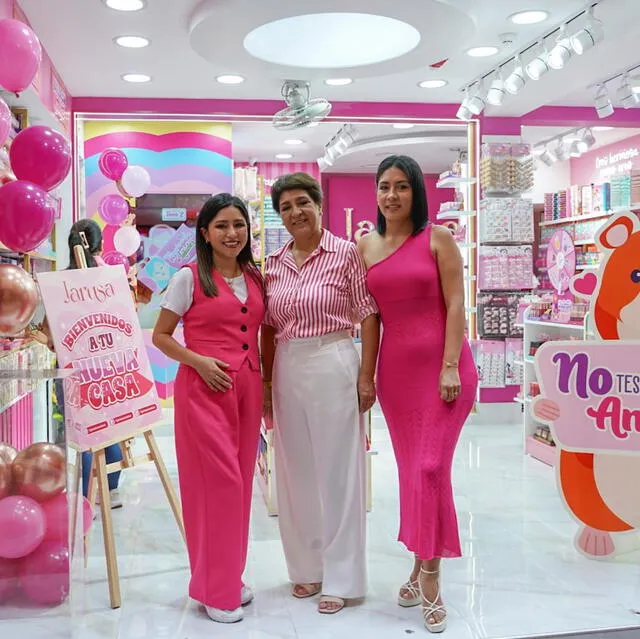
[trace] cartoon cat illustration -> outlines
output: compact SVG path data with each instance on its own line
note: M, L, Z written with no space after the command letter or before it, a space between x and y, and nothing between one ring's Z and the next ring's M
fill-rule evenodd
M625 481L640 482L640 457L567 451L560 449L558 474L560 486L566 505L583 526L576 539L578 549L589 557L607 557L616 551L612 533L626 532L640 527L640 508L636 505L618 502L614 482L604 479L605 474L610 477L612 467L625 474ZM632 212L615 216L599 231L596 241L605 258L598 274L587 272L572 281L573 293L580 297L593 299L591 308L597 338L603 340L640 340L640 221ZM560 415L560 407L552 401L541 399L533 404L534 415L544 421L553 422Z

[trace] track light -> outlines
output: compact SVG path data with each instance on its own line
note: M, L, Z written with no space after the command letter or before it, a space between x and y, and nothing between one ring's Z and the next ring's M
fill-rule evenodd
M483 83L480 82L475 92L468 102L468 108L472 114L477 116L481 114L484 109L486 105Z
M570 145L568 151L568 153L569 157L574 158L581 157L582 153L580 149L579 142L578 140L574 140Z
M465 96L457 112L456 117L462 120L468 120L472 119L473 113L469 107L470 98L468 86L465 90Z
M587 151L596 144L596 139L591 129L587 128L582 132L578 145L579 150L583 153Z
M593 7L590 7L587 12L588 17L587 24L581 29L571 36L570 40L572 47L576 54L581 55L593 48L598 44L604 40L604 27L602 22L595 17Z
M511 74L506 79L504 83L506 91L513 95L516 95L523 89L527 82L525 74L519 54L515 59L515 66Z
M564 138L562 137L558 139L558 141L554 153L558 161L562 161L567 159L567 155L564 143Z
M497 71L488 91L486 99L487 103L494 106L502 106L506 93L505 84L500 71Z
M570 38L567 35L566 25L563 25L560 30L560 33L553 48L549 52L547 60L548 64L553 70L562 70L570 60L573 55L573 49Z
M614 113L614 108L608 93L606 86L603 83L598 89L595 97L594 104L599 118L603 119L608 117Z
M620 86L617 92L617 99L625 109L628 109L636 106L640 101L640 94L634 92L627 74L625 74L622 79Z
M526 73L532 80L537 81L551 69L548 63L548 52L545 45L541 41L540 46L540 51L537 56L526 65Z
M556 155L545 146L544 150L543 150L538 159L544 164L549 167L553 166L557 161Z

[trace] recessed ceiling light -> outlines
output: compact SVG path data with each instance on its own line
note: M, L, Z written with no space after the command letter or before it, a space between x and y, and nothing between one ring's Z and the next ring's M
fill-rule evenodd
M393 123L392 126L397 129L409 129L414 127L415 125L411 123Z
M133 12L141 10L145 8L146 4L146 0L104 0L107 7L113 10L125 12Z
M332 78L325 80L325 84L329 86L345 86L350 84L354 81L350 78Z
M222 84L233 85L244 83L245 79L243 76L231 74L226 75L221 75L216 77L216 81Z
M543 10L528 10L526 11L519 12L510 16L509 20L513 23L519 25L530 25L542 22L548 19L549 13Z
M133 73L123 74L122 79L125 81L131 83L146 83L151 81L151 76L145 74Z
M305 126L308 128L310 128L319 126L320 123L316 121L312 122L311 122Z
M422 88L432 89L441 88L447 85L448 83L446 80L437 79L433 80L427 80L420 82L418 86Z
M114 42L118 45L125 48L132 48L136 49L140 48L144 48L150 45L150 40L144 37L140 36L120 36L116 38L115 37Z
M475 47L468 50L467 53L470 57L489 57L495 55L499 52L498 48L494 46L482 46L478 47Z
M275 155L275 158L281 160L287 160L292 158L293 156L292 154L286 153L280 153Z
M303 140L299 139L288 139L283 142L287 145L295 146L303 144Z
M613 130L614 127L608 126L595 126L591 128L593 129L591 130L598 131L608 131Z

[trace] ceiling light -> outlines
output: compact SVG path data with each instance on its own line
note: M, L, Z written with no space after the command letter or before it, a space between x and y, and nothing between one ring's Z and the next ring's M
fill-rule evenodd
M280 153L275 155L275 158L281 160L287 160L293 158L293 155L289 153Z
M594 104L599 118L603 119L613 114L615 109L614 108L605 85L600 85L595 96Z
M550 167L558 161L558 159L555 154L546 147L539 156L539 160L542 161L545 165Z
M252 56L269 63L288 67L292 65L291 51L295 52L295 66L299 68L318 69L344 69L375 64L396 59L412 51L421 43L420 31L407 22L393 18L369 13L335 12L309 13L282 18L258 26L245 36L243 43L244 49Z
M561 27L560 33L553 48L548 52L547 61L550 67L555 70L561 70L569 61L573 55L573 49L570 38L567 36L566 29L566 24Z
M118 45L125 48L131 48L135 49L142 48L149 46L150 40L144 37L140 36L120 36L116 38L115 37L114 42Z
M576 54L581 55L603 41L604 37L604 28L602 22L594 17L593 6L588 9L588 21L585 27L576 32L570 39L572 47Z
M640 94L635 92L630 84L628 75L624 74L622 81L617 93L617 99L622 104L623 108L628 109L636 106L640 101Z
M473 115L469 107L470 96L469 93L469 89L468 86L465 90L465 97L462 102L457 112L456 117L461 120L471 120Z
M499 52L498 48L494 46L481 46L472 48L467 51L467 55L471 57L489 57L495 55Z
M294 146L301 145L304 143L303 140L299 139L288 139L284 141L284 144Z
M596 144L596 139L591 129L587 128L582 132L581 137L578 143L578 146L581 152L586 152Z
M230 85L235 85L243 83L246 80L243 76L231 74L221 75L216 77L216 80L218 83Z
M320 123L316 121L315 121L308 123L306 126L307 128L311 128L319 126Z
M135 12L143 9L146 5L146 0L104 0L107 7L113 10L125 12Z
M418 86L421 88L434 89L441 88L447 85L449 83L445 80L439 79L433 80L427 80L420 82Z
M594 131L600 132L609 131L614 129L614 127L610 126L595 126L591 129Z
M354 81L350 78L332 78L325 80L325 84L329 86L345 86L350 84Z
M475 115L480 115L484 109L486 105L484 87L481 81L476 91L472 97L468 101L467 106L471 113Z
M396 129L409 129L414 127L415 125L411 123L393 123L392 126Z
M526 73L532 80L537 81L547 73L550 69L548 62L548 53L545 45L541 42L539 54L526 65Z
M506 92L504 81L500 72L496 72L495 78L492 82L487 94L486 100L488 104L495 106L502 106Z
M509 19L512 23L519 25L530 25L542 22L548 19L549 13L543 10L527 10L512 15Z
M582 154L579 143L578 141L573 141L575 142L572 142L569 148L568 153L569 157L573 157L574 158L580 157Z
M125 81L131 83L146 83L150 82L152 78L146 74L133 73L123 74L122 79Z
M560 138L557 143L555 150L553 152L558 161L562 161L567 159L566 150L564 144L564 139Z
M514 69L511 74L507 77L504 84L506 91L513 95L518 94L526 84L527 80L523 69L521 61L519 56L516 56Z

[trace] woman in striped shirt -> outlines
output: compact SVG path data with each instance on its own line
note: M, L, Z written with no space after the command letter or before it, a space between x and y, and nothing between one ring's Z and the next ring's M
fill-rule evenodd
M272 203L293 239L267 259L265 274L267 314L262 333L263 372L265 381L265 409L270 414L272 396L275 421L276 479L280 529L294 597L308 598L322 592L318 609L321 614L334 614L343 608L346 600L364 597L366 586L365 553L365 438L363 414L375 403L374 375L379 339L377 308L367 289L365 266L355 245L322 229L322 191L317 181L303 172L280 177L272 187ZM362 326L362 358L361 362L350 335L355 323Z

